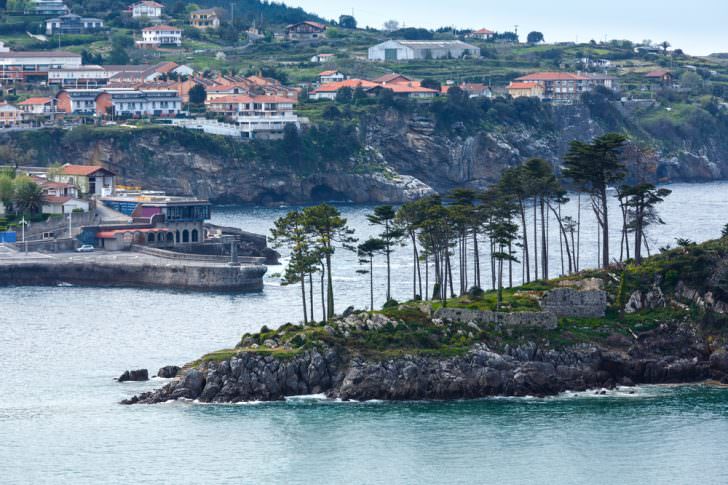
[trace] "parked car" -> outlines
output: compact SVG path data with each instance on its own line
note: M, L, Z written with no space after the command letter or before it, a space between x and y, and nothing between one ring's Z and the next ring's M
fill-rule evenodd
M95 250L93 246L88 244L84 244L77 248L76 251L80 253L88 252L92 252Z

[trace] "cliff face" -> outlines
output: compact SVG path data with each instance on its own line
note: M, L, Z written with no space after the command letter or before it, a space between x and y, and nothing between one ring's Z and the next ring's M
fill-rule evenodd
M594 118L587 106L553 107L544 123L497 123L492 129L436 129L434 116L400 112L390 109L363 116L357 123L357 135L362 144L361 150L328 162L318 162L307 169L293 162L285 150L275 151L264 144L250 144L169 127L128 129L114 128L75 129L71 131L47 130L3 135L0 142L10 145L27 165L46 165L54 163L94 163L109 167L121 176L121 183L166 191L173 194L192 194L219 202L281 203L337 200L358 202L397 203L417 198L435 191L443 192L457 186L485 187L495 182L504 168L515 165L530 157L542 157L558 165L572 139L587 140L614 129L626 131L648 145L656 140L620 114L618 127ZM674 140L680 148L654 150L650 155L639 159L639 171L655 181L706 181L728 177L728 150L724 141ZM635 171L638 164L636 155L627 153L627 163Z

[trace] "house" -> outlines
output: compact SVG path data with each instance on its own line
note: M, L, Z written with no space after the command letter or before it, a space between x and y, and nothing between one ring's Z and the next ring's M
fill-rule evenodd
M49 173L49 180L52 181L66 183L75 187L81 195L85 196L104 195L112 195L115 190L115 173L109 170L99 166L94 166L65 164L57 171Z
M420 86L418 82L413 82L409 83L397 83L381 84L367 90L370 94L378 95L383 90L390 90L395 96L411 98L433 98L439 95L441 93L436 90Z
M618 80L616 77L605 74L595 73L586 73L585 76L589 78L589 82L593 87L600 86L615 91L619 90L619 85Z
M22 121L23 117L23 112L16 107L6 102L2 102L4 103L0 103L0 126L5 127L11 127L16 125Z
M447 94L450 88L457 87L467 93L470 98L485 97L492 97L492 92L489 86L482 83L466 83L456 84L451 81L447 81L449 82L441 87L441 94Z
M486 28L483 28L472 32L466 35L466 38L469 38L481 40L489 40L494 37L496 33Z
M56 84L65 87L86 87L88 88L101 86L107 84L111 76L109 72L104 67L96 65L85 65L85 66L51 69L48 72L48 84Z
M194 75L195 74L195 70L191 67L186 65L180 65L176 67L170 72L172 72L179 76L184 76L189 77Z
M142 29L142 39L135 42L138 47L151 47L174 46L180 46L182 39L182 30L179 28L166 25L159 25L155 26L152 26Z
M518 83L532 83L539 84L543 89L543 93L542 97L559 102L571 102L579 100L582 93L591 89L592 85L588 77L580 74L567 73L561 72L542 72L525 75L514 80Z
M512 82L508 85L507 90L509 95L514 98L525 97L535 97L541 99L544 95L544 88L541 84L534 82Z
M24 81L33 79L40 80L47 80L49 70L65 68L76 68L82 65L81 55L74 53L62 51L17 51L13 52L0 52L0 81Z
M232 118L243 137L253 139L281 139L286 125L293 125L300 128L300 122L298 117L294 112L295 100L287 97L269 96L252 96L244 95L230 95L206 100L205 104L208 112L219 113Z
M672 86L673 80L673 75L671 71L666 69L658 69L647 73L645 76L650 82L654 82L664 86Z
M111 65L103 66L108 75L109 84L112 85L134 83L143 83L156 81L172 71L179 66L173 62L162 62L154 65L149 64L137 65Z
M50 97L32 97L19 103L18 107L24 114L31 115L44 115L52 113L54 109L54 99Z
M458 40L452 41L389 40L368 48L368 59L372 61L400 61L413 60L436 59L458 58L470 56L475 57L480 57L480 49L473 45Z
M321 72L318 76L318 80L319 84L324 84L332 82L337 82L344 81L346 78L344 74L336 70L328 70Z
M380 86L380 85L374 82L360 79L351 79L343 81L327 83L320 86L309 93L309 98L315 100L325 99L334 100L339 90L343 88L349 88L353 90L360 88L364 89L366 91L372 88Z
M38 177L32 177L33 181L40 185L44 195L49 196L79 198L78 190L76 186L67 182L58 182Z
M102 89L68 89L60 91L57 96L57 110L61 112L86 115L107 116L149 117L150 116L165 117L178 115L182 108L182 98L176 90L172 90L112 88Z
M73 14L69 14L46 20L46 35L67 34L83 34L94 33L104 28L104 24L101 19L89 17L83 17Z
M75 212L88 212L90 205L88 201L68 196L45 195L42 207L42 214L59 215L69 214Z
M317 54L312 57L311 56L310 62L315 63L323 64L332 61L336 58L335 54L327 53L323 53L321 54Z
M133 18L140 18L145 17L151 19L157 19L161 18L164 5L153 1L141 1L130 6L131 14Z
M288 40L314 40L322 38L326 38L326 32L327 26L318 22L310 21L306 21L288 25L285 30L285 35Z
M62 0L32 0L32 11L37 15L56 15L54 16L64 15L70 13L70 9L65 4Z
M201 30L214 29L219 28L221 22L222 14L221 9L212 8L207 9L202 9L196 10L190 13L190 25L194 28Z

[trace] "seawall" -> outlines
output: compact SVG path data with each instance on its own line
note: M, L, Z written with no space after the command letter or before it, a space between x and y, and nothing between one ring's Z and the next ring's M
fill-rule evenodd
M173 264L166 260L155 261L146 257L143 262L109 261L73 261L41 260L4 262L0 263L0 285L39 286L56 285L64 283L76 285L102 287L134 287L179 289L196 291L245 292L261 291L266 267L262 265L250 265L232 266L199 262L189 262Z

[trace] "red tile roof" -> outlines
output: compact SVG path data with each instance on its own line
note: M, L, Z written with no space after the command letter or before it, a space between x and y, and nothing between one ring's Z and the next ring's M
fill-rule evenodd
M540 72L538 73L534 73L524 76L517 78L516 81L548 81L571 80L588 80L588 77L572 73L556 72Z
M338 71L334 70L327 70L322 72L321 73L320 71L319 76L329 76L334 75L338 73Z
M397 94L420 93L438 93L439 91L433 89L427 88L422 87L415 83L411 84L399 83L392 83L390 84L385 84L380 86L384 89L389 89Z
M364 89L370 89L379 86L379 84L371 81L359 79L349 79L349 80L327 83L321 86L311 93L335 92L342 88L347 87L354 89L358 87L362 87Z
M63 204L67 202L72 199L72 197L66 196L53 196L48 195L44 196L44 201L49 204Z
M62 173L66 175L89 176L99 171L103 170L109 172L113 174L111 171L102 167L98 166L76 165L69 164L62 167Z
M164 5L162 5L156 2L152 1L145 0L132 5L132 7L135 6L139 5L156 8L164 8Z
M666 69L659 69L650 72L645 75L645 77L656 78L661 78L667 75L671 74L671 71Z
M229 96L224 96L209 100L206 100L206 104L242 103L296 103L296 99L277 96L267 96L231 95Z
M51 102L51 98L49 97L32 97L18 104L21 105L43 105L47 104Z
M483 28L473 32L473 34L492 35L496 33L486 28L485 28Z
M182 29L177 27L173 27L168 25L157 25L159 26L154 26L146 27L141 30L145 31L181 31Z

